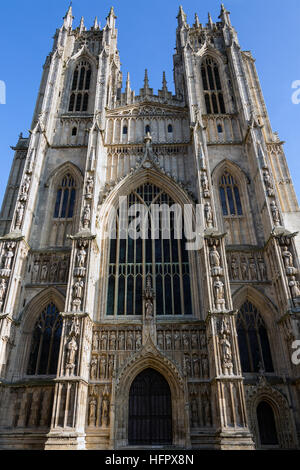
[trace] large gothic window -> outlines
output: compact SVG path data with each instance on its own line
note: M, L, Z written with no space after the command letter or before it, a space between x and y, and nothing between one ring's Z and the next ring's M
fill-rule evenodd
M246 301L240 310L237 319L237 329L242 371L246 373L258 373L261 367L266 372L274 372L273 364L267 331L263 320L260 313L252 303L248 301Z
M90 87L91 81L91 67L89 63L85 61L81 61L77 66L74 72L73 77L71 93L69 103L69 112L85 112L88 110L89 94Z
M222 208L223 216L227 217L236 216L242 216L243 214L242 206L240 197L239 188L235 180L231 174L227 171L225 171L220 180L219 187L220 197Z
M218 66L215 60L208 56L203 62L201 67L201 71L203 86L206 109L207 114L224 114L226 113L223 95L220 77L219 70Z
M32 338L30 357L27 371L28 375L55 375L57 371L58 358L62 328L62 321L57 308L54 303L50 303L43 311L40 315L35 325Z
M67 235L71 234L73 227L77 187L75 178L73 177L71 173L66 173L55 190L55 199L51 222L50 239L50 246L64 246L67 242Z
M156 294L156 315L177 315L192 314L189 257L185 247L185 238L178 239L174 225L174 213L170 210L170 235L167 239L164 231L166 226L161 216L155 240L151 232L151 223L148 225L148 239L139 238L135 240L129 236L125 239L120 239L118 227L119 221L119 211L115 224L116 237L110 241L108 290L107 299L107 315L142 315L143 293L148 275L152 280L152 285ZM169 196L153 184L144 184L131 194L127 199L128 209L135 204L141 204L147 209L153 204L172 206L174 202Z

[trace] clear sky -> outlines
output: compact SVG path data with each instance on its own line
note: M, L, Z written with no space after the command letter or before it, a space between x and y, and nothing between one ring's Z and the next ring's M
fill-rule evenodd
M300 0L225 0L225 7L231 11L231 20L238 33L242 50L251 50L256 59L256 63L273 130L279 132L280 138L286 142L285 149L288 162L298 197L300 196L300 161L299 157L300 141L300 104L296 105L292 103L292 83L300 78L299 28L300 24ZM10 146L15 145L20 132L28 135L42 71L42 66L52 47L52 38L56 29L61 26L63 17L69 5L67 0L52 0L48 2L37 0L10 0L1 2L0 55L0 80L5 81L7 90L6 105L0 104L0 157L1 161L0 182L0 204L2 202L13 156ZM86 25L89 29L97 15L102 27L111 5L115 7L119 37L118 45L122 64L123 78L130 72L132 88L137 92L143 84L144 69L148 68L150 86L156 90L161 87L162 71L166 72L169 87L173 90L172 59L175 43L176 18L180 1L168 0L152 0L148 2L137 0L73 0L74 25L79 26L80 17L84 16ZM201 23L207 23L207 11L211 12L214 21L218 21L221 0L181 0L190 25L194 22L194 15L197 11Z

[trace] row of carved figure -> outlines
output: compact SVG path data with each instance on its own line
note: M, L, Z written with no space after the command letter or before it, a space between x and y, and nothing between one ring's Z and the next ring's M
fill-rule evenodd
M92 427L96 427L107 428L110 424L110 389L106 386L103 388L95 386L92 386L90 390L89 402L88 409L88 426Z
M165 350L200 350L198 349L206 350L206 337L204 331L192 330L181 330L158 330L157 335L157 344L160 349Z
M210 389L210 385L204 385L198 386L194 385L189 389L190 401L190 422L192 428L211 427L212 425L212 417Z
M3 244L2 249L0 255L0 313L2 310L8 286L10 276L12 268L15 255L16 245L18 245L14 242L9 241Z
M189 354L184 354L183 369L185 373L188 378L196 378L209 379L209 363L207 355L201 355L200 357L196 354L191 355Z
M142 345L142 334L141 329L137 329L133 330L131 329L129 330L105 330L99 331L97 330L93 332L93 336L92 347L93 351L104 351L108 350L113 351L118 350L123 351L127 350L132 351L140 349Z
M11 415L12 420L10 424L13 428L20 427L32 428L35 427L50 427L52 414L52 408L54 393L54 388L50 387L44 388L36 387L34 388L24 388L12 389L11 394L11 398L13 405L13 412Z
M266 281L268 276L267 275L266 265L262 253L253 253L235 252L228 256L228 263L230 279L232 280L249 281Z
M31 275L31 281L33 284L40 283L66 283L68 279L68 272L69 268L70 256L68 255L63 255L59 256L58 254L42 254L35 256L32 268Z

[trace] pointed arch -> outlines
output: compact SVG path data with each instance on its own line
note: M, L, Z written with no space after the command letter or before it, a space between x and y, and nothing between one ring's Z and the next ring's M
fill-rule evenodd
M101 208L100 215L102 235L102 245L101 252L105 262L101 263L101 275L103 279L100 306L101 315L124 315L142 315L142 293L145 287L146 276L152 276L153 287L157 290L157 309L158 315L191 315L200 310L195 306L199 304L199 292L197 276L192 275L196 270L198 253L186 250L185 240L176 238L171 231L170 238L163 243L162 238L162 233L160 229L158 240L153 240L150 234L147 239L135 241L129 237L127 243L119 237L117 228L119 197L126 196L126 206L144 201L137 193L148 188L159 198L153 202L160 205L165 203L174 212L185 204L189 204L191 209L183 221L189 230L193 227L194 209L194 203L184 189L167 176L153 168L138 170L121 181L106 197ZM161 254L165 249L171 254L169 260ZM112 234L111 229L115 235L113 239L104 235L105 231ZM129 293L123 300L124 291ZM184 215L184 210L181 210L180 217ZM134 271L128 271L131 265ZM169 297L166 292L171 292Z
M47 308L50 305L54 306L58 316L59 312L63 312L65 307L65 297L59 290L54 287L50 287L43 290L31 299L21 314L19 319L20 323L20 328L16 340L17 346L15 354L16 354L15 361L16 361L15 368L15 372L21 377L27 374L29 360L32 349L32 345L34 330L40 316ZM54 308L51 312L54 313Z
M219 224L227 234L227 243L233 245L253 245L257 243L254 230L252 214L248 192L248 187L250 180L247 174L242 170L238 164L227 159L223 159L212 171L212 179L216 203L218 208L217 215Z
M162 375L168 383L171 392L172 406L173 440L174 445L186 447L189 434L189 422L188 411L185 405L188 399L185 395L184 378L175 363L162 354L152 342L148 340L143 349L129 358L120 371L116 379L115 400L115 406L114 423L116 447L128 445L128 415L129 395L131 386L135 378L145 369L152 368ZM118 392L122 389L122 393Z
M81 171L76 165L69 161L54 169L50 174L44 187L48 188L47 201L47 205L48 209L46 217L49 230L42 234L42 243L46 246L68 246L70 242L66 236L73 234L79 223L79 215L81 196L83 184L83 176Z
M275 308L271 302L258 290L250 286L245 286L233 295L233 300L234 308L238 309L237 323L238 341L243 372L259 373L261 366L266 373L274 373L275 362L276 356L275 352L278 348L279 342L278 333L274 325Z

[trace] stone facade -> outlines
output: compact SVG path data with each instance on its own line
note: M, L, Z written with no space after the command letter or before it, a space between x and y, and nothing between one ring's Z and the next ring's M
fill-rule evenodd
M219 21L201 25L197 16L190 27L180 6L174 60L175 96L168 90L165 76L157 96L150 87L147 70L143 88L135 95L128 75L124 93L117 44L116 16L112 7L103 30L96 21L89 31L82 20L74 30L71 6L55 35L53 49L46 60L29 138L20 135L2 209L0 223L0 448L15 449L116 449L132 447L130 439L132 385L141 372L151 368L160 373L169 385L172 407L172 443L173 447L209 449L299 448L300 428L300 367L292 359L294 342L300 338L299 237L293 230L299 220L299 208L284 154L283 141L272 131L251 52L242 52L228 12L222 4ZM147 260L147 246L138 261L138 243L134 244L134 262L129 262L129 241L122 261L122 240L118 240L116 252L105 235L112 207L118 209L119 197L129 195L146 203L150 192L163 200L193 207L192 221L199 206L204 227L201 248L190 252L186 261L177 244L169 259Z

